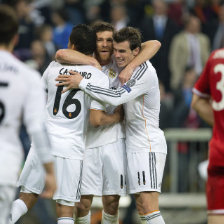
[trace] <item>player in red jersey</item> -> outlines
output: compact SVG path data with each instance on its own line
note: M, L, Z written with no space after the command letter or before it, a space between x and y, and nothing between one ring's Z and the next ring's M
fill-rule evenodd
M198 112L199 116L203 119L208 123L213 126L213 133L212 138L209 145L209 154L208 177L206 189L208 216L208 224L224 224L224 48L213 51L210 56L200 77L196 83L194 87L193 92L192 107Z

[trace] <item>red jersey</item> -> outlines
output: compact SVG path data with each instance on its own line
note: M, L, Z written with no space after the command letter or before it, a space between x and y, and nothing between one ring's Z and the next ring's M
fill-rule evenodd
M216 155L219 154L219 160L217 166L221 165L224 166L224 160L220 158L220 157L224 158L224 48L222 48L212 52L207 62L201 75L195 85L193 91L196 94L202 97L211 97L214 116L214 121L213 134L212 138L210 142L210 149L216 150Z

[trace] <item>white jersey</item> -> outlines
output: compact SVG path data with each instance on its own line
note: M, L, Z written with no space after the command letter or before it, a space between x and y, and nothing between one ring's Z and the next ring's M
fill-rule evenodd
M118 123L114 124L105 126L100 126L96 128L89 125L87 132L86 147L89 148L93 148L98 147L116 142L120 139L125 137L123 123ZM119 73L119 69L116 65L115 61L111 59L111 61L108 65L102 66L102 69L103 73L107 75L109 79L109 87L112 89L117 89L120 85L119 79L118 77ZM106 112L109 114L113 113L116 107L110 105L106 105Z
M125 116L126 120L125 124L126 138L126 143L127 151L132 151L147 150L153 152L158 152L167 153L167 148L166 143L163 131L159 127L160 98L160 94L157 75L155 70L151 63L148 61L136 68L130 80L124 85L116 90L100 88L88 80L83 79L80 83L79 87L96 99L109 103L115 106L125 103L124 107L125 111Z
M40 74L29 68L17 59L9 52L1 50L0 53L0 162L1 166L0 171L0 184L6 184L15 185L19 171L21 167L21 163L23 159L23 151L19 136L19 131L22 121L25 125L29 134L35 135L39 138L42 138L41 134L42 132L46 137L46 133L43 133L45 100L45 96L44 89L41 82ZM49 149L49 145L45 145Z
M83 159L85 144L85 140L86 130L89 119L89 114L90 104L92 109L105 110L104 106L96 101L92 101L92 98L79 89L71 90L63 94L60 94L64 87L57 87L55 79L58 75L62 74L70 75L69 71L72 70L81 73L84 78L94 83L107 88L109 87L109 81L105 74L92 66L86 65L63 65L57 62L52 62L46 70L43 76L43 81L48 92L47 109L47 126L52 142L52 151L53 155L68 158L79 159Z

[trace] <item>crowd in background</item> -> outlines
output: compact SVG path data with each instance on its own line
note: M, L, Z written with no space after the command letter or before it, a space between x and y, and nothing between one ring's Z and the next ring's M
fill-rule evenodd
M37 70L42 74L54 57L56 50L62 48L67 48L68 39L73 26L82 23L90 24L98 20L103 20L112 23L115 27L118 30L126 26L133 26L139 28L142 33L143 41L158 39L162 44L161 48L151 61L157 72L160 81L161 103L160 124L161 130L172 127L181 128L199 128L207 125L200 120L195 111L191 109L192 87L199 76L211 51L224 46L224 2L221 0L107 0L0 0L0 3L10 4L15 9L19 22L19 41L14 52L15 56ZM180 153L185 153L187 145L182 143L178 149ZM29 139L22 135L23 142L28 145L24 148L29 148Z
M15 8L20 25L19 30L19 41L14 53L19 58L42 73L54 56L57 49L62 48L67 48L67 41L73 26L82 23L90 24L98 20L103 20L112 23L117 30L125 26L133 26L139 28L142 33L143 41L155 39L159 40L163 45L157 54L151 61L156 69L160 81L161 91L161 106L160 125L162 129L173 127L188 127L197 128L204 125L199 119L194 111L190 110L190 105L192 93L191 89L200 74L205 63L211 51L218 48L222 47L224 39L224 4L219 0L142 0L51 0L1 0L2 3L10 4Z
M195 112L190 109L191 95L192 97L191 89L201 72L211 50L222 47L224 39L224 4L219 0L142 0L53 0L1 0L2 3L11 4L15 9L20 23L19 32L19 41L14 53L19 58L42 73L54 56L57 49L62 48L67 48L67 41L73 26L82 23L90 24L98 20L103 20L112 23L117 30L125 26L133 26L140 29L143 37L143 41L155 39L159 40L163 45L157 54L151 61L156 69L160 81L161 91L161 113L160 124L162 129L173 127L190 127L194 128L201 127L202 124Z

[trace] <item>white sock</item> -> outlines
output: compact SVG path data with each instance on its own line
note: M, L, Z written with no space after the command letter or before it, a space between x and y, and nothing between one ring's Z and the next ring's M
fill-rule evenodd
M160 213L160 211L156 211L154 212L153 212L149 214L143 215L139 215L141 222L141 224L165 224L165 222Z
M57 224L74 224L74 219L71 217L62 217L58 218Z
M82 217L78 217L76 218L76 222L74 223L79 224L90 224L91 223L90 219L91 221L91 212L89 212L86 216Z
M27 214L28 209L26 205L23 200L19 199L18 199L14 201L12 205L12 211L11 209L10 220L12 224L13 222L13 224L18 221L20 217L24 215L26 212Z
M118 215L119 214L115 215L112 215L108 214L103 211L101 224L119 224Z

